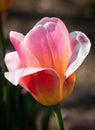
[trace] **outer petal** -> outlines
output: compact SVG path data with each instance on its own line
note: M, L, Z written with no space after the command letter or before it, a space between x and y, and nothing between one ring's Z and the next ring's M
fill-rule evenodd
M37 22L35 26L39 25L43 25L47 23L48 22L53 22L52 18L46 17L42 18L39 22Z
M20 60L17 52L15 50L14 52L8 53L6 54L5 59L5 63L9 71L13 71L17 69L21 68L22 64Z
M22 43L24 39L24 35L20 33L13 31L11 31L9 35L10 37L11 42L17 51L18 51L20 44Z
M61 27L62 29L63 27L63 29L67 34L67 30L64 23L58 18L54 17L50 18L51 17L45 17L39 21L35 26L40 25L44 25L49 22L49 23L52 22L50 23L55 23Z
M41 25L34 27L25 37L24 41L24 45L31 50L31 51L36 57L39 61L41 65L41 67L51 67L52 65L52 58L49 46L48 45L48 41L47 32L43 26Z
M36 67L40 66L39 62L35 56L33 55L32 51L23 44L24 36L23 34L12 31L10 33L10 39L13 45L17 51L20 59L24 67L29 66L27 67L31 66Z
M12 71L8 72L5 72L5 76L7 80L9 80L12 84L17 85L19 84L20 78L21 78L27 75L33 74L40 71L44 70L44 68L36 68L30 67L32 68L23 68Z
M58 21L58 24L57 22L55 23L49 22L44 25L46 29L48 32L49 45L51 52L53 61L54 67L59 73L60 74L64 75L68 65L70 59L72 54L72 47L70 41L71 43L70 39L69 34L64 24L62 25L61 21Z
M55 18L54 19L50 19L48 18L49 23L48 21L45 25L42 21L43 25L42 25L40 21L39 24L35 26L35 28L29 32L26 36L24 40L24 42L28 48L31 48L31 50L35 56L36 56L40 63L42 67L51 67L55 69L58 73L62 73L63 76L65 72L72 54L72 47L70 41L69 35L67 30L64 24L59 20ZM46 17L46 19L45 22L47 19Z
M59 90L60 88L59 87L60 85L59 78L57 74L54 70L50 69L40 68L22 68L24 69L20 69L14 72L11 72L5 73L5 77L11 82L16 85L19 83L21 86L31 93L36 100L40 103L44 105L53 105L59 103L59 95L60 97Z
M73 91L76 79L76 74L74 73L70 75L65 81L63 85L63 96L64 94L63 100L67 99L70 95L72 92Z
M83 33L78 31L74 31L76 32L73 32L70 34L72 39L72 44L75 44L75 47L73 52L72 57L67 70L66 73L66 75L64 76L68 77L74 72L77 70L77 69L82 63L88 54L90 50L91 45L90 41L87 36Z

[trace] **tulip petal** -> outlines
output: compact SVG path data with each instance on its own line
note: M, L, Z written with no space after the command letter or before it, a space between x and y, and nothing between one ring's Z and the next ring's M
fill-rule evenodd
M5 72L5 76L7 80L8 79L12 84L17 85L19 84L20 77L21 78L24 76L35 73L39 71L44 70L43 68L22 68L20 69L8 72Z
M39 62L35 56L33 54L29 48L28 48L23 44L24 36L23 34L12 31L10 33L10 39L13 45L17 51L20 59L24 67L25 66L29 66L27 67L32 66L36 67L40 66Z
M72 54L72 46L71 46L69 34L64 24L59 20L55 18L56 19L51 19L51 22L47 22L46 24L42 25L40 23L34 27L34 29L29 32L25 37L24 42L28 48L30 48L33 53L39 60L40 63L42 67L47 67L55 69L57 72L62 74L63 76L65 72Z
M50 50L48 44L48 38L46 29L43 27L45 26L39 25L35 27L25 36L24 43L24 45L31 50L31 51L39 61L39 62L41 65L41 67L47 67L45 68L50 67L52 66L52 58Z
M63 93L64 97L63 100L67 99L70 95L72 92L73 91L76 78L76 74L74 73L70 75L65 81L63 85Z
M49 43L50 41L49 45L51 52L53 61L54 67L57 71L58 72L63 75L64 75L68 65L70 59L72 54L72 48L69 34L64 24L62 26L62 22L61 24L59 20L58 23L56 20L56 23L48 22L44 25L47 31L48 31Z
M75 32L71 32L71 35L70 33L72 40L72 44L76 45L75 46L72 56L72 57L67 70L66 73L66 78L70 76L71 74L77 70L77 69L82 63L88 54L90 50L91 45L90 41L87 36L83 33L78 31L73 31Z
M58 18L54 17L50 18L49 17L45 17L43 18L38 22L37 23L35 26L40 25L44 25L49 22L49 23L52 22L50 23L55 23L62 28L64 29L62 30L66 31L63 33L67 33L67 30L64 23Z
M19 46L19 44L21 44L24 38L24 35L20 33L13 31L11 31L9 35L11 42L12 43L16 50L18 50Z
M53 18L45 17L43 18L38 22L37 22L35 26L39 25L43 25L47 23L48 22L53 22L52 19Z
M15 51L13 52L7 53L5 57L5 63L9 71L13 71L20 68L22 65L21 66L21 61L20 60L17 52Z
M38 102L44 105L51 105L55 104L59 102L59 95L60 97L59 91L60 87L59 87L60 85L59 78L57 74L53 69L41 68L23 68L13 72L9 72L5 73L5 77L12 83L15 85L19 84L29 92L31 93Z

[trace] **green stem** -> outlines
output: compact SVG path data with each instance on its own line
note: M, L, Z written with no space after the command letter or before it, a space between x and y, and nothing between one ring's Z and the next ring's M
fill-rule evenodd
M2 17L2 13L0 13L0 48L2 52L1 51L1 56L0 56L2 60L1 67L1 74L0 72L2 79L1 84L2 92L0 90L0 93L2 93L2 102L4 107L4 112L5 116L4 114L5 118L5 127L8 128L9 122L9 114L10 116L9 110L9 106L8 97L9 99L8 94L8 87L6 83L6 81L3 74L4 73L6 69L4 61L5 51L5 42L3 30L3 24Z
M7 97L8 99L7 95L8 97L7 93L8 94L7 86L6 85L6 81L4 77L3 78L3 73L4 73L6 69L4 61L5 51L5 42L3 30L3 26L2 17L2 13L0 13L0 48L2 52L2 67L1 65L2 69L1 67L2 73L1 71L2 77L2 83L5 83L3 84L2 84L3 98L4 103L7 104L7 99L8 101Z
M4 58L5 54L5 41L3 31L3 26L2 17L2 13L0 13L0 47L2 51L2 69L4 73L5 69Z
M61 113L60 106L61 105L55 105L57 106L53 106L53 109L55 116L58 128L58 130L64 130L64 127Z

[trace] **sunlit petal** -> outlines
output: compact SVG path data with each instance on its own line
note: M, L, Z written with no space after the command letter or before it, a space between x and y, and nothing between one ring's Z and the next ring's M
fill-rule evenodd
M72 57L71 59L67 70L65 76L68 77L74 72L77 70L77 69L82 63L88 54L90 50L91 45L90 41L87 36L83 33L78 31L74 31L76 32L73 32L70 34L72 39L72 44L75 44L75 47L73 52Z

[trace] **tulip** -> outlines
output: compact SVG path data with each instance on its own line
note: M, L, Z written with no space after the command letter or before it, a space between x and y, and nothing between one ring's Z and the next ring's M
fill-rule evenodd
M3 12L9 9L13 4L13 0L0 0L0 12Z
M7 80L9 80L12 84L16 85L20 85L25 89L40 103L47 106L54 105L56 105L64 101L71 94L74 87L75 82L76 78L76 71L83 61L88 54L90 49L91 44L89 39L88 38L84 33L77 31L71 32L70 35L65 25L59 18L54 18L56 17L50 18L46 17L42 19L25 35L24 35L20 33L12 31L10 33L10 40L16 50L5 55L5 62L9 72L5 72L5 76Z

